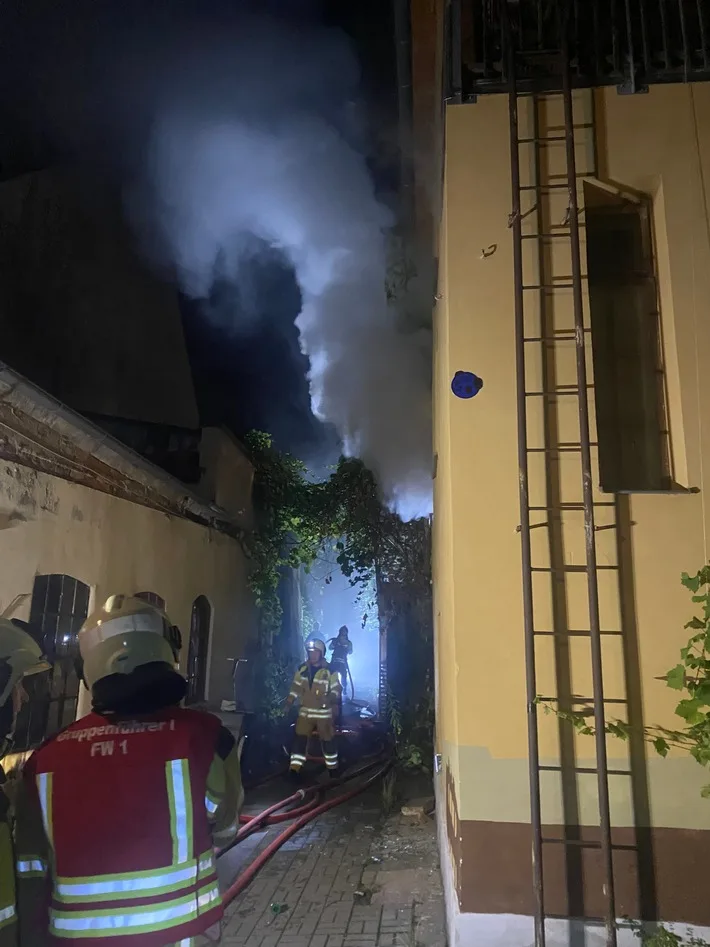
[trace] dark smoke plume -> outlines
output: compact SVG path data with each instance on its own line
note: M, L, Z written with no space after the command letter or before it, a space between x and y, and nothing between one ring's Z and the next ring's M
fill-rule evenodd
M142 43L114 41L114 54L104 49L101 86L82 138L93 136L121 160L129 214L153 263L173 268L186 295L207 301L216 283L233 283L237 293L251 259L264 245L278 252L294 269L303 304L296 321L302 350L308 357L312 409L316 417L335 426L347 454L360 457L375 472L387 502L405 517L427 514L431 506L431 464L430 331L410 328L399 307L387 302L387 232L394 222L391 211L378 201L363 152L362 130L357 106L359 75L353 55L340 34L280 27L276 21L241 17L230 31L209 23L189 32L173 27L146 34ZM231 318L222 305L219 319Z

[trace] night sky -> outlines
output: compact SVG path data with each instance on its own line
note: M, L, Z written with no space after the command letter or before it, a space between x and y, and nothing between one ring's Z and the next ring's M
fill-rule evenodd
M0 173L6 178L65 159L56 126L79 121L69 105L65 113L47 118L43 105L57 48L73 48L84 65L82 83L67 100L82 103L83 119L98 108L92 96L92 70L100 70L100 45L125 35L150 37L177 20L199 26L200 21L234 24L241 10L255 9L289 20L294 31L317 23L345 31L351 38L362 68L361 92L368 119L368 163L383 201L392 197L397 185L395 48L390 4L384 0L259 0L255 3L226 0L27 0L13 0L0 11ZM230 299L230 306L243 306L250 315L248 332L236 333L211 313L225 310L220 304L221 286L215 286L213 297L206 305L183 301L184 325L203 424L226 424L240 437L252 428L269 429L280 446L315 462L337 456L337 439L310 415L305 358L300 354L294 320L300 308L300 293L292 275L275 253L266 253L251 265L238 300ZM80 159L99 168L108 177L124 173L115 165L110 142L89 140ZM122 103L127 124L142 122L140 103Z

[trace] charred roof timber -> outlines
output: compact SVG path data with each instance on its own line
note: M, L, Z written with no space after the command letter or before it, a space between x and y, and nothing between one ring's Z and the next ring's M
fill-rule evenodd
M449 0L447 7L447 101L452 102L473 102L478 95L510 92L510 77L505 50L506 36L510 35L516 55L517 89L522 93L561 91L561 51L565 34L568 42L571 85L577 88L615 85L622 94L645 92L653 84L710 80L710 0Z

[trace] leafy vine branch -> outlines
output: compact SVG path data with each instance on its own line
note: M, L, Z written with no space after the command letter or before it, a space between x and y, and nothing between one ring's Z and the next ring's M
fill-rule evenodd
M710 767L710 564L694 575L682 573L681 582L692 593L692 601L699 612L684 627L692 633L680 653L680 661L661 678L669 688L684 695L675 708L675 714L685 723L679 730L655 725L636 731L626 722L618 719L607 723L605 732L622 740L628 740L632 733L639 733L664 758L672 748L685 750L703 767ZM588 723L594 709L575 711L558 709L538 697L538 702L546 713L553 713L560 719L570 722L578 733L593 736L596 730ZM701 796L710 799L710 782L701 788Z
M268 704L276 707L283 682L274 669L279 661L271 645L281 629L282 611L279 589L284 570L302 568L307 572L328 553L335 552L334 568L339 569L358 590L364 605L364 623L370 620L373 591L382 626L387 628L394 659L390 684L398 709L397 735L412 759L429 758L433 711L431 678L433 673L431 589L430 528L428 520L403 521L384 507L372 472L358 460L342 457L327 479L315 480L298 459L275 448L268 433L251 432L245 442L254 466L255 527L247 547L251 562L249 582L258 608L261 644L271 677L264 687L269 690ZM414 740L421 749L418 757L410 745Z

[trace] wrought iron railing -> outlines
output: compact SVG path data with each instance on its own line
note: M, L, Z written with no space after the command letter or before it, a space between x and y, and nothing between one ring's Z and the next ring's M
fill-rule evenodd
M511 36L518 54L518 91L544 92L560 88L559 56L563 32L567 33L571 82L576 87L617 85L620 92L643 92L652 84L710 80L710 0L450 0L448 7L447 40L448 101L468 101L480 94L504 92L510 89L510 75L504 49L505 21L508 16Z

